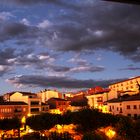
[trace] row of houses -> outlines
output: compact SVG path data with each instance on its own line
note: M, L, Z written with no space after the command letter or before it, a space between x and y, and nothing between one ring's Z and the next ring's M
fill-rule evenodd
M88 103L90 107L96 108L101 110L102 112L106 113L111 113L115 115L119 114L136 118L136 117L140 116L140 76L132 78L126 80L115 83L109 86L109 89L100 91L93 94L90 94L86 96L88 99Z
M2 99L5 101L0 101L0 119L8 118L17 117L21 119L24 117L28 117L28 116L42 113L46 112L57 113L62 113L68 110L75 111L79 109L81 109L82 104L85 104L86 100L87 100L89 107L94 108L96 108L105 113L120 114L128 116L136 117L140 115L140 76L118 82L108 86L110 87L107 89L100 87L91 88L85 91L81 91L74 94L72 93L63 94L55 90L52 90L46 89L37 93L23 92L18 91L4 94Z
M46 98L45 96L45 100L39 95L41 95L40 93L38 94L27 92L20 92L18 91L4 94L3 97L3 101L0 102L0 119L17 117L21 119L24 117L28 117L29 116L38 114L47 112L56 113L60 113L66 110L66 109L69 105L69 101L62 98L55 96L58 94L51 95L49 91L49 93L47 93L45 89L46 95L49 94L51 96ZM42 95L44 98L44 91ZM53 92L57 93L58 92L52 91Z

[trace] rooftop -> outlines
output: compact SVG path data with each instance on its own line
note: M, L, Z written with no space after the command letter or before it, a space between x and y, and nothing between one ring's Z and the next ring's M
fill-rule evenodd
M47 101L53 100L60 101L68 101L68 100L60 98L51 98Z
M127 95L121 96L122 97L112 99L107 102L111 103L115 103L129 101L140 101L140 94L130 95L132 96L125 94Z
M17 102L15 101L11 101L7 102L0 102L0 105L29 105L27 103L18 101Z
M35 93L27 92L18 91L14 91L12 92L6 93L10 95L10 96L17 92L21 93L23 96L24 96L37 95Z

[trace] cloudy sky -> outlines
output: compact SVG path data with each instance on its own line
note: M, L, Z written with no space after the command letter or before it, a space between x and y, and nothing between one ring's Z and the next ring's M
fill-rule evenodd
M111 83L115 81L140 75L140 6L136 5L107 2L100 0L20 0L0 0L0 88L0 93L10 92L16 90L37 92L40 90L47 88L57 89L63 91L79 90L92 87L99 86L107 87Z

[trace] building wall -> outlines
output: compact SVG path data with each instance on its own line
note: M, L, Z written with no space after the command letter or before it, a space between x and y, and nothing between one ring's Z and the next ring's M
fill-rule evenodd
M37 96L41 98L43 103L45 103L48 99L53 98L63 98L62 94L55 90L45 90L43 91L42 91L38 93L37 92Z
M27 113L32 114L39 114L37 113L41 112L41 98L39 98L36 94L34 95L25 96L21 94L23 93L18 92L14 93L14 94L10 96L10 101L22 101L27 103L28 105L28 110L29 112ZM36 104L32 105L32 102L38 102L38 104Z
M133 116L131 117L140 116L140 101L126 101L124 102L123 103L124 108L123 109L124 113L123 114L127 116ZM129 107L130 107L130 108L129 109Z
M14 94L10 96L10 101L22 101L28 104L28 96L23 96L22 93L18 92L15 92Z
M28 98L29 114L37 114L41 112L42 111L41 108L41 98L37 98L39 97L35 98ZM33 103L34 103L34 104L33 105Z
M45 103L48 99L53 98L60 98L63 96L57 91L53 90L46 90L44 91L39 92L41 93L37 93L38 97L40 97L41 98L43 103ZM61 96L61 97L60 97L60 96Z
M88 100L88 104L90 107L97 108L101 108L98 106L103 106L103 103L107 101L108 99L108 92L106 92L99 94L95 94L86 96Z
M28 105L0 105L0 119L9 118L17 117L21 119L23 116L27 116L28 112Z
M109 112L115 115L119 114L123 115L124 111L123 110L124 106L123 108L124 105L120 102L116 102L114 103L108 103L107 105L108 109L108 113Z
M113 114L115 115L119 114L127 116L129 116L133 117L140 116L140 101L125 101L121 102L113 103L108 103L108 111Z
M110 100L114 98L118 98L118 94L116 90L112 89L110 89L112 90L108 92L108 100Z
M94 95L89 95L85 97L88 99L88 103L89 107L94 107Z

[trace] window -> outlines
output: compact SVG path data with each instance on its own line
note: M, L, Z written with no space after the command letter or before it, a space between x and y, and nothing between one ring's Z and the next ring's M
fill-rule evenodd
M37 101L33 101L32 100L31 105L39 105L39 102Z
M137 106L135 105L132 107L135 109L137 109Z
M127 109L130 109L130 105L127 105Z
M112 109L114 109L114 106L112 106Z
M122 108L120 108L120 113L124 113L122 111Z
M117 112L119 110L118 106L117 108Z
M39 112L39 108L31 108L31 112Z

